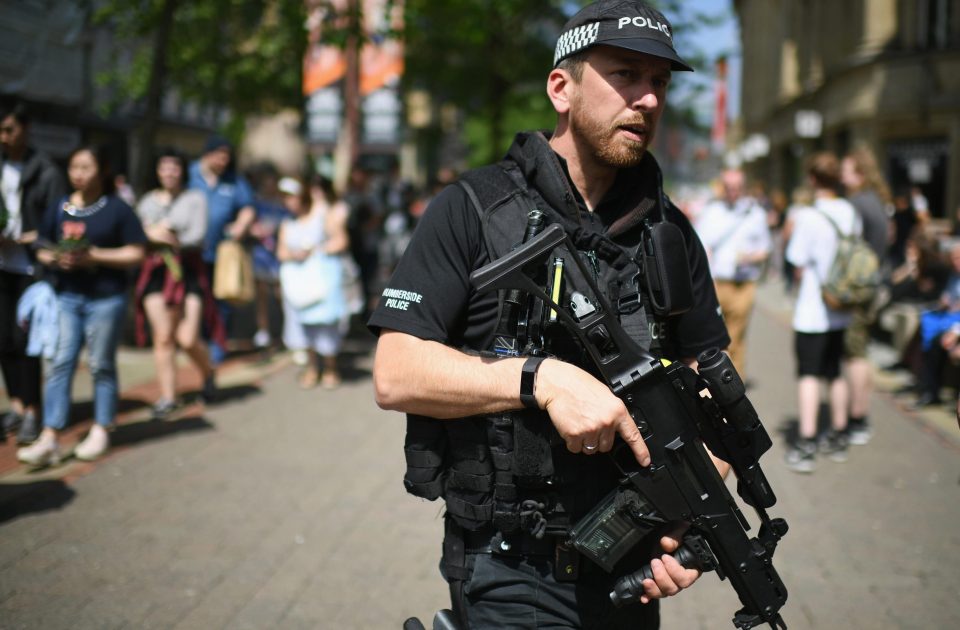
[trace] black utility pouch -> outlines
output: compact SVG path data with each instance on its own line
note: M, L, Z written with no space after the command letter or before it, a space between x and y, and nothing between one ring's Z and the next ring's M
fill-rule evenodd
M693 304L693 295L691 273L689 268L685 244L682 233L676 225L663 221L648 226L644 233L642 246L643 266L652 308L655 314L662 317L678 315L690 310Z
M557 545L555 553L554 564L554 577L557 582L574 582L578 580L580 572L580 563L581 557L576 549L564 543Z

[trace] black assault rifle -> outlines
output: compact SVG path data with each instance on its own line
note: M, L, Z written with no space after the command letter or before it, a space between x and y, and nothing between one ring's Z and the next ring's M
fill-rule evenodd
M674 556L682 565L704 571L716 570L721 579L729 578L743 606L732 619L735 627L744 630L766 623L775 629L786 627L779 613L788 593L772 563L773 552L788 526L782 518L770 519L765 510L777 501L759 465L759 458L772 444L753 406L746 397L742 381L727 356L715 349L700 354L699 373L680 363L665 364L646 351L627 335L576 254L572 256L594 295L590 298L576 293L570 311L553 301L533 279L556 247L564 243L570 252L577 251L560 226L555 224L510 253L474 272L470 280L478 292L519 289L551 306L589 354L606 383L625 404L644 439L653 461L647 469L640 466L627 445L620 440L610 454L623 476L621 484L570 531L570 542L580 553L611 573L616 563L649 533L679 523L689 524L682 544ZM761 523L758 535L751 539L746 532L750 527L703 446L732 467L738 481L737 494L756 511ZM642 580L653 576L649 565L618 580L611 598L617 606L636 601L643 593ZM702 390L708 390L711 397L701 397Z

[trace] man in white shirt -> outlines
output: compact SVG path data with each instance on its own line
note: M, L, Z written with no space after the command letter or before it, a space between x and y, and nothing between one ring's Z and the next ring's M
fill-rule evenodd
M745 180L743 171L732 169L723 172L721 178L724 194L722 198L713 200L704 207L695 226L707 252L719 302L731 341L727 351L740 375L745 379L745 338L755 299L756 284L771 250L771 239L766 219L766 212L753 198L745 196Z
M850 313L832 310L824 303L821 291L822 282L827 276L834 259L839 241L838 230L845 234L859 232L862 228L853 205L838 195L840 188L840 161L833 153L823 152L812 155L807 166L808 179L814 190L813 206L797 208L793 214L794 226L786 252L786 259L794 265L799 278L799 288L793 319L798 385L799 434L787 450L786 461L789 468L796 472L812 473L816 465L815 458L818 449L835 461L846 461L848 438L848 386L841 372L841 363L844 353L844 333L851 320ZM818 443L817 422L820 405L820 380L828 383L831 427Z

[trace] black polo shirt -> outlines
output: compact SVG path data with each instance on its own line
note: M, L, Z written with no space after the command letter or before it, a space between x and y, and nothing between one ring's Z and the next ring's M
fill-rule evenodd
M478 295L470 286L469 275L490 261L483 242L480 218L461 186L454 185L445 189L433 201L418 224L412 239L367 324L376 335L383 329L394 330L455 347L464 347L481 350L497 323L497 292ZM664 323L662 344L666 356L676 359L693 357L709 347L725 348L729 341L719 310L704 250L689 222L679 210L670 204L666 212L668 220L677 225L684 235L692 277L695 302L693 309ZM590 212L571 184L580 209L581 226L603 233L623 214L623 201L639 183L620 176L594 212ZM640 230L634 230L614 240L629 248L634 247Z

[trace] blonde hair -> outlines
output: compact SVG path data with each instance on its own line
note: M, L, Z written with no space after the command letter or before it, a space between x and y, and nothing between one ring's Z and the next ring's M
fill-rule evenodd
M864 180L864 189L873 190L885 203L889 203L893 200L890 189L882 175L873 151L866 144L859 144L845 156L852 161L857 172Z

